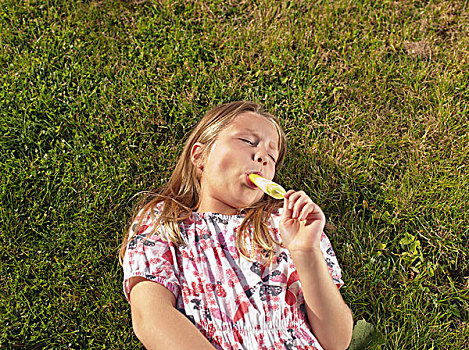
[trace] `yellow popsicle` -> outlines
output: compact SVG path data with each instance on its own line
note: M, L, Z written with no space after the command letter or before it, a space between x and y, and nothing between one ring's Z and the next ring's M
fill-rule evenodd
M249 179L258 187L263 191L274 198L279 199L283 199L286 192L284 188L278 184L274 182L264 178L259 175L255 174L249 174Z

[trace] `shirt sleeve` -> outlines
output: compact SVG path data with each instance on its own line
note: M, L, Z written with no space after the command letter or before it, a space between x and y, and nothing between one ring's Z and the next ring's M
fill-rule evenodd
M322 233L320 244L320 248L322 252L330 274L337 288L341 288L344 284L342 277L341 269L338 262L337 258L333 249L330 241L325 233ZM273 235L275 239L279 242L281 242L281 236L279 231L279 227L282 211L283 213L283 208L279 208L278 211L273 213L271 218L270 227L273 231Z
M329 239L324 232L321 238L320 247L327 265L330 274L337 288L341 288L344 284L342 277L341 269L336 256Z
M172 243L166 239L166 233L164 227L160 226L156 232L151 233L154 228L154 223L149 212L139 214L132 225L132 231L136 228L141 215L144 215L137 232L128 242L123 261L123 269L124 273L123 288L127 300L130 304L130 289L129 280L133 277L139 276L158 283L162 285L172 292L177 299L180 292L179 268L177 262L176 249ZM155 221L159 212L155 207Z

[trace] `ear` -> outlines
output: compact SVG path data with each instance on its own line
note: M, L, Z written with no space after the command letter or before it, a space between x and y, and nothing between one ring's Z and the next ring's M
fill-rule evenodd
M192 146L191 151L191 161L194 167L201 170L203 169L203 156L203 152L205 149L205 145L199 142L197 142Z

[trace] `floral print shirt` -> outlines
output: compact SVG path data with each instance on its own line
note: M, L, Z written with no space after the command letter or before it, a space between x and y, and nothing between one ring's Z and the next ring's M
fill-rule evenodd
M304 299L298 275L288 250L278 246L271 265L263 265L260 260L251 262L240 256L236 247L236 233L244 219L244 215L226 215L214 213L193 213L192 217L180 223L180 231L185 243L176 247L168 239L165 227L161 226L156 233L148 236L153 224L150 213L141 213L144 217L137 233L128 243L123 265L124 273L123 290L130 304L129 278L136 276L140 276L163 285L175 295L177 309L184 314L217 349L322 349L308 324ZM328 238L323 233L320 245L331 276L338 289L343 285L340 268ZM278 209L270 218L269 227L272 235L277 242L281 242L278 228L282 209ZM161 202L155 209L155 216L159 215L161 208Z

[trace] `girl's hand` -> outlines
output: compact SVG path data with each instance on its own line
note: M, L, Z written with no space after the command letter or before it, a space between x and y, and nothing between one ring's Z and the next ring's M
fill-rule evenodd
M283 211L280 223L280 232L284 246L292 253L308 253L319 248L321 237L326 221L325 216L320 207L313 202L305 192L289 190L285 195Z

